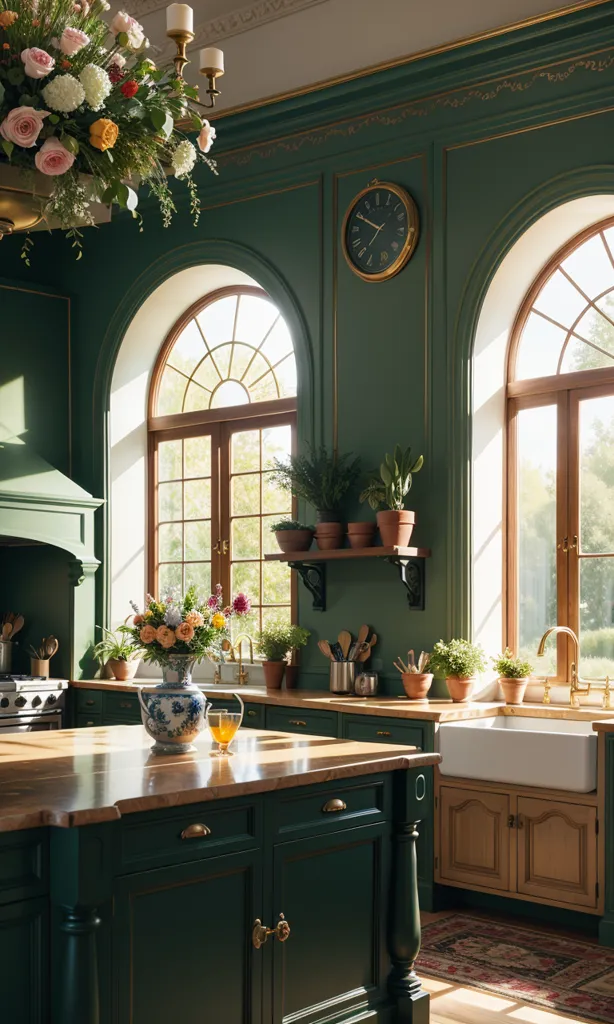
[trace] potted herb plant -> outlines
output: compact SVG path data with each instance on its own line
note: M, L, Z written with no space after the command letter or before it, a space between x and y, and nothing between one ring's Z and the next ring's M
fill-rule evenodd
M285 681L286 689L293 689L296 687L299 669L297 661L297 652L306 645L311 634L305 629L297 625L290 626L290 636L291 648L289 654L289 659L285 671Z
M481 646L475 645L464 639L453 639L447 643L440 639L434 646L430 658L430 666L445 677L450 696L454 702L463 702L469 699L474 688L476 675L484 670L486 666L485 654Z
M430 661L430 655L422 650L416 665L413 649L407 655L408 660L406 665L400 657L393 663L401 675L404 690L409 700L425 700L433 682L433 673L425 671Z
M379 469L379 476L374 475L359 497L362 502L367 501L372 509L377 510L377 523L384 546L408 546L415 522L415 512L405 509L405 501L412 485L412 474L419 472L423 465L423 455L413 458L410 446L405 451L397 444L392 455L387 453Z
M280 689L286 667L286 659L291 650L298 646L304 646L309 636L308 632L284 622L273 621L266 624L258 634L256 640L256 649L263 657L263 667L266 685L267 689Z
M273 477L279 487L315 508L317 513L316 542L320 550L331 550L343 546L344 528L341 522L341 503L359 476L360 460L348 454L329 453L325 446L319 448L308 448L307 453L292 455L286 462L275 459Z
M136 673L140 659L139 653L133 641L128 627L120 626L115 632L100 626L103 634L101 641L95 645L92 653L101 666L107 664L116 680L123 681L133 679Z
M506 648L502 654L492 659L494 667L499 676L499 681L506 704L513 705L520 705L523 701L529 676L533 667L529 662L514 656L510 649Z
M306 526L295 520L285 519L272 524L270 530L274 533L281 551L285 553L291 553L297 551L307 551L311 546L314 534L314 528L310 526Z

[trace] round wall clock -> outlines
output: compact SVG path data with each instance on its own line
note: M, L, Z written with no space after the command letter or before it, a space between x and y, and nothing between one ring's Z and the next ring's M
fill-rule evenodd
M352 270L365 281L377 282L389 279L398 273L410 259L417 245L419 234L419 216L417 206L408 192L400 186L375 179L353 199L345 215L342 231L342 246L345 257Z

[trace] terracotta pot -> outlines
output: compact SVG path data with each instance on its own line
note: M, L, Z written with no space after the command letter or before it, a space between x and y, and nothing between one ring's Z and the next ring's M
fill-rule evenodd
M424 700L427 696L433 681L433 673L403 673L401 677L404 689L409 700Z
M280 689L282 684L284 673L287 666L285 661L263 661L263 666L266 689Z
M446 682L452 702L463 702L468 701L472 693L475 683L475 677L470 677L448 676Z
M287 690L297 688L299 669L299 665L287 665L285 672L285 687Z
M307 551L311 546L314 534L312 530L307 529L303 530L281 530L274 532L281 552L290 553L297 551Z
M121 681L131 680L135 677L139 662L139 660L109 659L107 663L112 672L115 679Z
M371 521L363 522L349 523L347 527L347 533L350 546L354 549L361 549L373 546L376 524Z
M386 510L377 512L376 519L383 545L387 547L393 546L408 547L415 522L415 513L410 510L393 511Z
M528 681L528 678L512 678L500 677L499 681L505 702L509 705L517 705L522 704Z
M316 510L316 524L331 523L337 523L341 522L341 517L339 512L330 510Z
M343 524L338 522L323 522L317 524L315 533L316 543L320 550L334 550L343 547L345 529Z

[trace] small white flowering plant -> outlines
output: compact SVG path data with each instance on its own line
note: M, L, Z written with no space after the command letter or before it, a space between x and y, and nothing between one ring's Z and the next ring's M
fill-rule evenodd
M166 175L172 173L187 184L193 221L197 223L201 205L192 173L198 161L217 171L208 154L215 138L215 130L198 110L198 90L177 77L173 63L158 68L147 56L148 43L141 25L123 10L105 20L109 7L107 0L0 0L0 163L7 162L26 173L36 171L53 179L50 197L41 200L43 217L60 223L81 256L82 236L78 226L94 222L88 204L93 200L126 208L142 223L138 210L137 182L146 184L159 201L165 227L176 210ZM21 254L28 264L29 235Z

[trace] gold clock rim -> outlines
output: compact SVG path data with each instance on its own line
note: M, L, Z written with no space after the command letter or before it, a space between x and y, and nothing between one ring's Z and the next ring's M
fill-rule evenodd
M391 182L374 179L369 184L353 197L346 210L342 225L342 249L346 262L352 271L363 280L369 283L378 283L396 276L405 266L413 254L418 244L420 221L418 207L412 196L404 187ZM377 187L386 188L395 193L405 205L408 218L412 223L402 249L393 264L376 274L366 274L356 267L348 254L346 234L347 224L352 211L361 198L369 192L373 191Z

